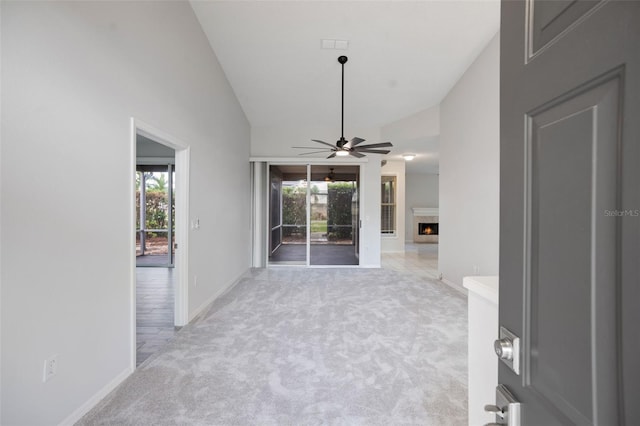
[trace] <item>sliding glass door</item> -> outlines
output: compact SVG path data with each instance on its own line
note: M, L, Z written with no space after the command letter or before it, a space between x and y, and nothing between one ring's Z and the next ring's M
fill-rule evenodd
M269 233L269 264L326 265L358 265L359 214L358 193L359 167L339 165L271 165L269 172L270 180Z
M359 168L355 166L341 166L311 165L310 197L311 215L310 252L310 265L358 265L358 257L356 251L357 228L359 224L357 200L358 174Z
M269 216L269 264L307 265L307 166L277 166L271 165L269 172L270 179Z

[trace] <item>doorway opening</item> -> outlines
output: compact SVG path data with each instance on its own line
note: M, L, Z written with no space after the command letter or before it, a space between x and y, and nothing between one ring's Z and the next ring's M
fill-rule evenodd
M136 314L136 367L156 352L173 337L178 328L174 326L175 287L174 275L175 213L175 150L142 135L136 135Z
M131 364L133 370L174 337L177 330L188 322L187 299L188 267L188 201L189 147L177 140L148 125L132 119L132 151L133 155L132 174L134 192L132 196L135 207L132 212L132 277L131 309L132 313L131 343L132 347Z
M312 265L316 266L359 265L359 202L358 198L359 166L331 165L269 165L269 265Z

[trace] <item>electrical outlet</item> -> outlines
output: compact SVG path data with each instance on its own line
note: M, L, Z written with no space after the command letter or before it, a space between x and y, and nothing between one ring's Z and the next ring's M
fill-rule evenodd
M194 287L197 287L198 283L198 276L196 275L194 275Z
M479 266L475 265L473 267L473 273L477 275L480 271Z
M58 362L58 355L53 355L44 361L43 378L43 382L46 382L50 380L57 374Z

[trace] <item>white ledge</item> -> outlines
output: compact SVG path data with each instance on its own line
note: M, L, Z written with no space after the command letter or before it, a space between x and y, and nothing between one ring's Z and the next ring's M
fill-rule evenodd
M439 209L437 208L421 208L415 207L417 208L412 208L413 214L415 216L439 216Z
M470 293L473 293L478 295L497 305L499 302L499 276L468 276L463 278L463 286L468 289Z

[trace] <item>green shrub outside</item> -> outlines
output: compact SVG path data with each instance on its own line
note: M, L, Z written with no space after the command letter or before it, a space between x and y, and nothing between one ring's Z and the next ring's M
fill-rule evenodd
M354 188L353 184L349 182L334 182L328 184L328 201L327 222L328 232L327 236L329 240L352 239L352 200ZM344 227L334 227L334 225L344 225Z

